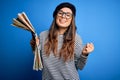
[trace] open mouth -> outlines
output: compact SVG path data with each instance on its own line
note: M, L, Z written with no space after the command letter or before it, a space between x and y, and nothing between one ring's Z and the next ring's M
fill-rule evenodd
M59 19L59 22L62 24L66 23L66 19Z

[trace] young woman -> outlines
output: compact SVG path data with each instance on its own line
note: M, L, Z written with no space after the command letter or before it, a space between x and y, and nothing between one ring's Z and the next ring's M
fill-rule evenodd
M53 17L54 19L50 28L48 31L44 31L40 33L40 36L37 40L36 38L37 44L40 44L41 48L41 54L43 65L42 76L42 80L79 80L79 76L77 70L79 69L83 69L84 65L85 66L88 55L88 54L94 50L94 45L91 43L87 43L86 46L85 45L83 49L82 46L82 41L78 34L76 33L76 29L75 20L76 10L75 6L70 3L62 3L58 5L53 13ZM32 38L31 43L32 48L34 48L35 44L35 42Z

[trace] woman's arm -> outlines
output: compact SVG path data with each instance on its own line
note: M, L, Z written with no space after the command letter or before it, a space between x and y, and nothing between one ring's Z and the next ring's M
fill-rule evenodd
M84 67L87 61L87 60L89 53L93 51L94 49L94 45L92 43L88 43L83 47L81 38L79 37L81 36L76 35L75 48L75 64L76 68L82 70Z
M76 63L76 68L82 70L84 67L87 61L87 56L85 56L81 54L79 58L78 57L75 63Z

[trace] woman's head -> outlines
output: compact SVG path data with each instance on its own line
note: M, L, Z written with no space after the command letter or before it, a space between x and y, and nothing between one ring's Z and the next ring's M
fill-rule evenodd
M65 29L66 27L66 30L63 35L64 36L63 39L63 44L61 49L59 53L59 55L61 58L62 56L65 61L66 61L70 59L73 59L74 55L74 49L75 35L76 31L75 20L74 18L76 14L76 10L74 6L72 4L68 3L61 3L61 4L57 6L53 14L54 19L51 26L49 30L48 38L46 44L45 43L44 47L46 54L46 55L50 56L49 55L52 50L55 56L58 52L57 50L58 46L58 37L59 29L61 28Z
M55 18L56 25L59 27L64 28L68 28L66 27L70 26L72 20L72 16L73 18L76 14L76 10L74 6L75 5L73 5L69 3L62 3L60 4L56 7L56 8L53 13L53 17Z
M56 23L59 28L61 27L62 28L66 28L71 24L72 18L72 14L73 14L71 10L72 9L70 9L66 7L65 7L61 9L60 9L57 14L56 19Z

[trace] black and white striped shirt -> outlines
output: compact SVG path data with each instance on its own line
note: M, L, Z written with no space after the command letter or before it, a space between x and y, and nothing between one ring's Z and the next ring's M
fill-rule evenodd
M75 52L74 60L69 61L65 62L64 62L62 58L60 60L59 57L55 57L53 53L52 54L52 50L48 58L47 56L46 56L44 52L44 47L45 41L48 35L48 31L44 31L40 33L40 37L39 37L40 39L41 53L43 65L42 76L42 80L80 80L78 73L77 69L78 70L79 69L83 69L84 66L86 62L87 58L87 57L82 55L81 53L82 49L81 45L82 43L82 41L78 34L76 34L75 41L75 50L74 54ZM58 38L58 52L62 46L63 42L63 35L59 35Z

